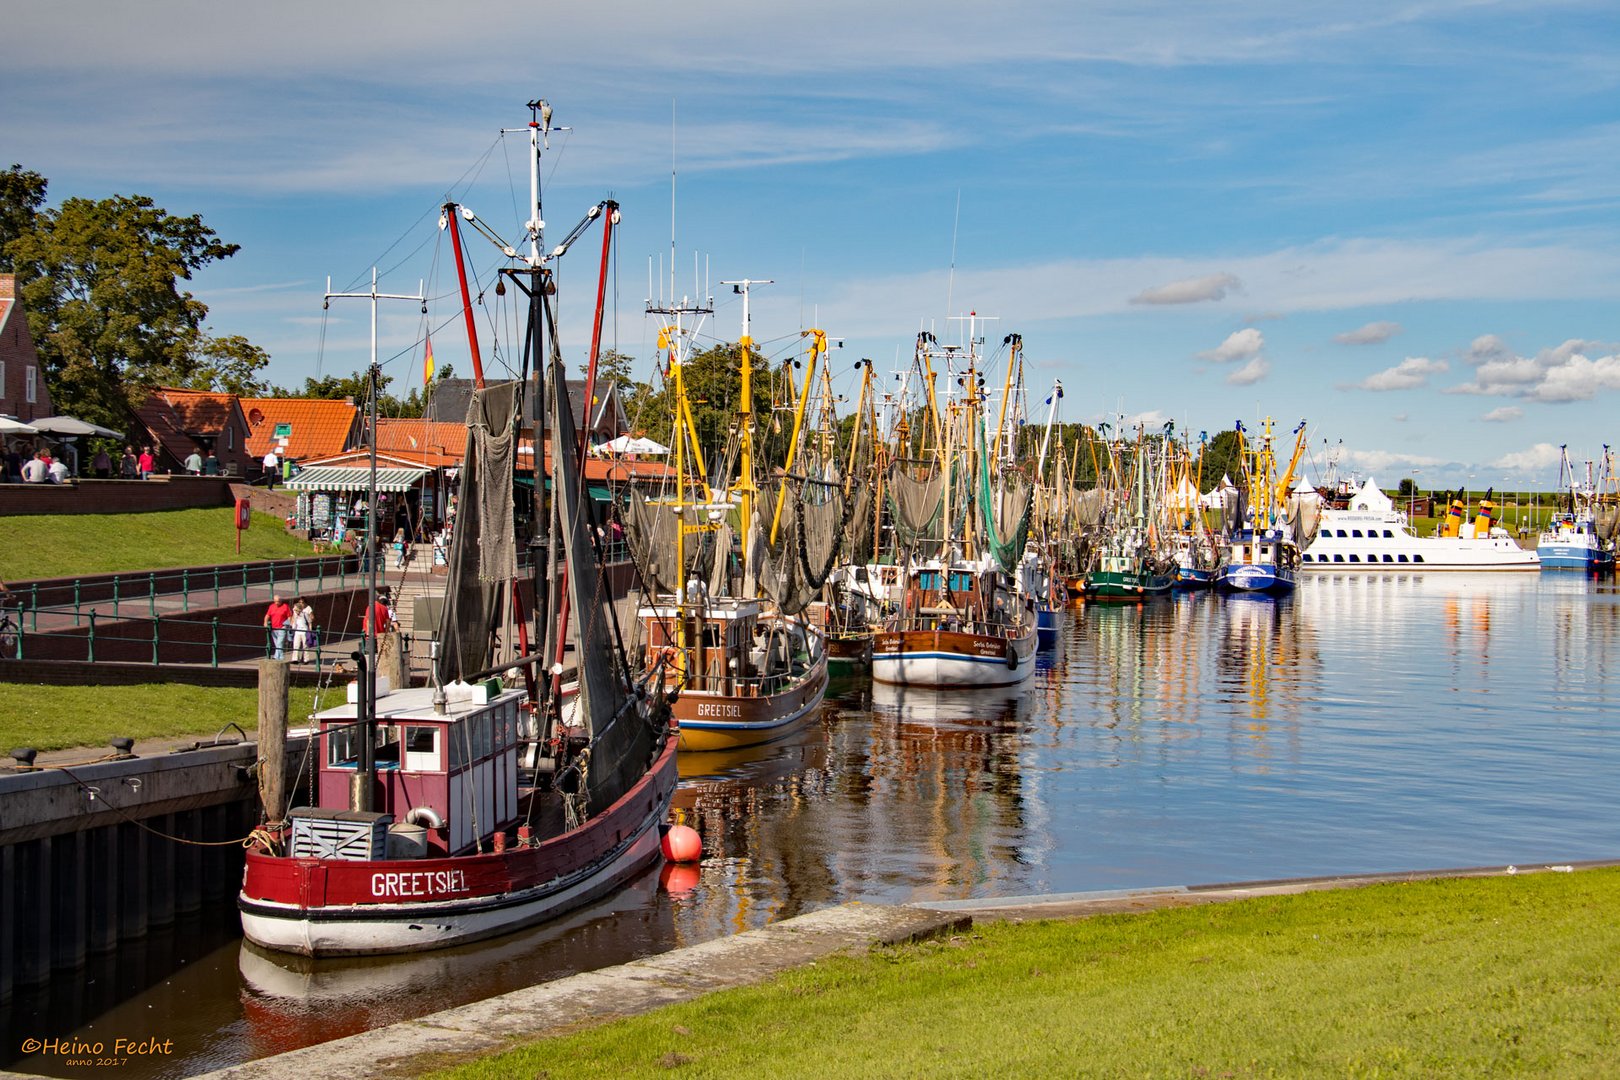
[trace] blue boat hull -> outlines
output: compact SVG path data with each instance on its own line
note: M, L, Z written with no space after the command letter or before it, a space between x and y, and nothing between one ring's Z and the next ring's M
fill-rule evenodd
M1037 610L1037 649L1049 649L1056 645L1058 638L1058 628L1059 614L1057 610L1041 606Z
M1293 591L1297 582L1294 571L1281 568L1271 564L1237 564L1227 566L1216 580L1216 587L1224 592L1255 593L1271 595L1284 595Z
M1614 569L1614 557L1612 553L1582 545L1568 544L1538 545L1537 552L1542 570L1570 570L1591 573L1601 573Z

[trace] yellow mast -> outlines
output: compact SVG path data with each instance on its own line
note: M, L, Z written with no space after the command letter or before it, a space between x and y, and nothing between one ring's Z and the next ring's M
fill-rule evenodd
M811 382L815 375L818 355L826 352L826 334L818 328L802 332L801 336L811 336L810 356L807 366L803 391L798 396L795 406L794 422L784 465L784 474L791 468L795 458ZM772 544L776 543L785 500L786 485L785 480L778 492L769 539ZM789 384L791 390L791 373L789 373Z

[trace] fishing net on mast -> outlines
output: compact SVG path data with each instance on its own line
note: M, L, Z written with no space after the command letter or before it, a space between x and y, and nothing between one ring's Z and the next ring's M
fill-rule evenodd
M844 498L835 486L818 483L810 484L792 476L767 487L757 504L751 546L761 590L775 602L783 615L798 614L815 599L837 559L846 506ZM776 541L770 542L774 520ZM806 498L806 488L815 490Z
M617 646L612 598L600 571L584 484L580 474L578 443L561 360L553 353L548 405L553 436L553 490L567 570L566 585L575 623L578 688L577 715L591 735L588 756L581 767L589 814L595 816L610 807L646 772L659 738L657 718L630 687L627 663Z
M1620 507L1607 506L1598 508L1595 513L1594 520L1594 527L1598 538L1604 541L1613 540L1620 529Z
M447 559L448 585L438 629L439 648L435 662L435 679L441 683L454 681L502 662L514 655L515 636L510 629L510 604L505 601L505 588L517 574L512 476L516 451L518 383L510 382L474 391L467 413L468 438L466 455L460 478L459 511ZM492 641L498 634L499 648L492 648Z
M624 521L627 544L643 581L651 591L677 593L696 569L703 565L703 547L696 534L688 534L685 550L686 567L679 566L677 539L683 518L674 505L648 500L639 489L632 487ZM684 514L689 517L697 511L688 507Z
M930 466L928 476L916 480L906 470L903 462L895 461L889 467L887 481L889 500L895 516L896 526L903 544L910 545L923 538L931 538L934 534L943 503L944 481L937 467Z

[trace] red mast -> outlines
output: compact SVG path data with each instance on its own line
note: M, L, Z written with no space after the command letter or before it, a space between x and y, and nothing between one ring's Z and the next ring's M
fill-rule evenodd
M448 228L454 252L474 379L474 388L483 389L485 384L480 351L464 263L464 258L459 236L458 220L460 207L453 203L446 203L443 208L448 221Z

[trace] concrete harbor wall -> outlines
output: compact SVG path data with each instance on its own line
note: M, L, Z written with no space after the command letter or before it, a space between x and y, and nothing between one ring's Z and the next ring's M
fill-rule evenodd
M150 757L136 757L0 774L0 1001L8 1001L16 988L44 983L56 972L80 967L89 954L107 951L208 904L229 903L240 885L243 859L242 840L258 821L257 748L249 742ZM289 789L295 791L306 740L288 741Z

